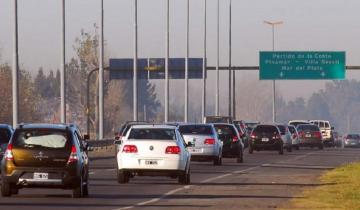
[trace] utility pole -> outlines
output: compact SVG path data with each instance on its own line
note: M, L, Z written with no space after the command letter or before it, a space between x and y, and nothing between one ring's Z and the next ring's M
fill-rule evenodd
M232 63L232 12L232 0L230 0L229 5L229 61L228 80L228 116L233 116L232 111L232 99L233 101L232 92L232 69L231 71Z
M219 24L220 24L219 22L220 16L219 18L220 9L220 5L219 0L217 0L217 51L216 68L216 92L215 111L215 115L218 116L219 114L219 52L219 29L220 31Z
M138 11L138 5L137 7L138 1L139 0L134 0L134 49L133 68L133 120L136 121L138 120L138 90L137 86L138 80L137 76L138 68L137 59L138 61L138 19L137 15Z
M188 94L189 90L188 83L188 79L189 63L188 65L189 57L189 27L190 5L189 0L187 0L187 9L186 28L186 47L185 66L185 103L184 108L185 106L184 115L184 122L188 122L188 106L189 102L188 101L189 99Z
M202 118L201 120L202 122L206 114L206 65L207 67L206 61L207 51L206 46L207 48L207 3L206 1L208 0L204 0L204 40L203 47L204 45L203 56L203 67L202 72L203 76L202 81Z
M165 46L165 69L165 117L164 121L167 122L168 122L169 118L169 0L166 0L166 16L167 14L166 21L166 27Z

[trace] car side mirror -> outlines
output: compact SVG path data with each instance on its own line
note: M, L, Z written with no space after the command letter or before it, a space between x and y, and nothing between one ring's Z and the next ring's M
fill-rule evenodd
M90 135L89 134L85 134L84 136L84 140L89 140L90 139Z

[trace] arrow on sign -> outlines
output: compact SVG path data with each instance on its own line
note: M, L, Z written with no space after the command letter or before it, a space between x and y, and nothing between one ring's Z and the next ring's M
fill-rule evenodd
M324 77L326 76L325 72L321 72L321 76Z
M284 73L282 72L280 72L280 76L281 78L284 77Z

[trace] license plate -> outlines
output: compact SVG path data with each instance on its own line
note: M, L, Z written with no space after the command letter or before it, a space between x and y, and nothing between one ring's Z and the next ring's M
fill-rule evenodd
M264 142L268 142L269 140L269 138L262 138L263 143Z
M33 176L34 179L37 180L47 180L48 178L48 173L34 173Z
M306 134L305 137L311 137L311 134Z
M156 160L146 160L145 163L147 165L157 165L158 163L158 161Z
M201 153L202 151L202 150L198 148L194 148L190 150L192 153Z

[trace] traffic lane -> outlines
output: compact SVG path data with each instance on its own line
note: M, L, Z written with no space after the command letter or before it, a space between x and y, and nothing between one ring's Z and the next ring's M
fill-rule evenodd
M348 150L330 149L322 151L307 149L303 149L300 155L281 161L269 161L273 163L266 163L247 171L247 173L234 173L230 176L207 183L203 183L194 188L186 189L180 192L162 199L158 202L147 205L145 209L167 209L162 206L173 209L182 209L182 205L188 205L188 209L200 209L205 206L209 209L262 209L277 208L285 205L289 199L297 197L302 190L306 187L315 187L321 185L317 179L324 171L329 170L323 168L333 168L351 162L360 160L360 154L353 150ZM140 207L135 206L134 209L145 208L144 206ZM328 185L333 183L324 183ZM260 155L260 153L254 155Z
M60 208L67 209L111 209L134 205L134 204L158 197L167 192L178 188L182 186L177 183L177 179L158 177L137 177L131 180L130 184L119 185L116 181L116 170L113 166L115 159L101 159L99 160L93 160L91 164L90 177L90 185L89 189L90 193L90 198L72 199L70 190L48 189L26 189L28 188L21 189L19 195L15 195L9 198L0 198L0 209L16 209L20 208L35 209L56 209ZM236 163L234 159L225 159L223 166L217 167L212 165L212 163L202 163L192 162L192 180L198 182L202 180L225 172L230 171L234 168L246 168L250 166Z
M90 178L90 198L74 199L70 198L70 191L66 191L54 189L24 189L20 190L20 194L9 198L0 198L0 207L8 209L16 209L20 207L26 207L32 209L56 209L60 208L81 209L114 209L132 206L160 198L170 192L180 189L179 192L187 189L177 184L177 180L173 180L169 178L155 177L137 177L131 180L129 184L119 185L116 181L116 169L112 167L116 160L110 159L93 160L91 166L92 166ZM196 187L206 182L209 183L226 177L237 171L244 171L240 173L247 173L244 170L250 169L265 164L276 163L285 160L304 156L304 150L296 153L285 153L285 155L279 155L275 152L261 152L250 155L245 155L245 163L239 164L235 162L235 159L224 159L224 164L221 166L213 166L212 163L202 163L192 162L192 184ZM182 208L191 207L184 204Z

